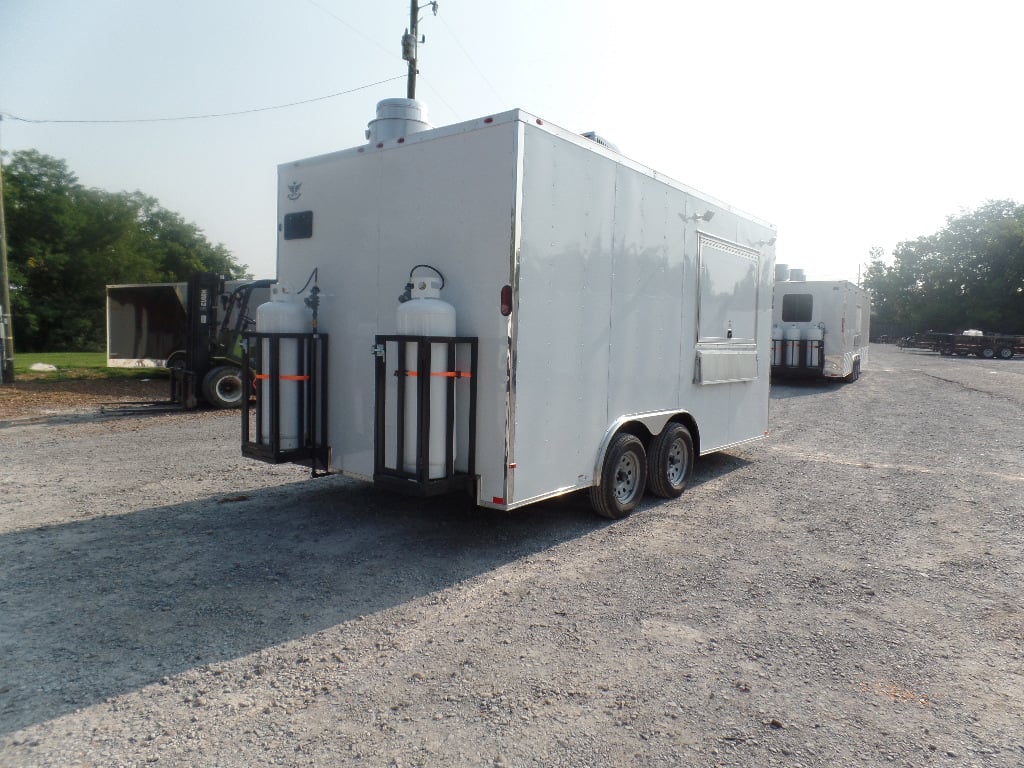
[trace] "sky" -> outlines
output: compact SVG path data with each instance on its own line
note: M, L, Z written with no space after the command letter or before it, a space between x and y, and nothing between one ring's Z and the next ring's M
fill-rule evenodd
M777 226L776 262L804 268L809 279L858 279L876 246L889 255L898 243L933 234L952 216L999 198L1024 202L1024 157L1019 136L1023 116L1019 32L1024 26L1024 3L999 1L892 0L846 3L775 0L441 0L436 17L422 0L417 97L426 103L430 122L438 127L519 107L573 132L598 131L632 159ZM257 277L275 277L277 165L359 145L380 99L406 96L400 41L410 19L408 0L7 0L0 3L0 146L7 152L32 148L64 160L83 185L113 191L141 191L200 227L211 241L222 243ZM188 120L152 120L247 111L244 115Z

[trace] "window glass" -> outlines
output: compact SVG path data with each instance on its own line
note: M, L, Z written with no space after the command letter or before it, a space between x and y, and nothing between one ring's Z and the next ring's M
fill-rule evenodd
M289 213L284 216L283 236L285 240L300 239L311 238L313 233L313 211L306 211Z
M714 342L728 340L739 342L752 342L756 337L756 318L759 265L757 253L701 234L698 247L699 271L698 342Z

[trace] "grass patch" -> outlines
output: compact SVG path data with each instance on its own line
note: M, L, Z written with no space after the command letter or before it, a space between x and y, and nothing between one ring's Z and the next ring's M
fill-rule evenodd
M168 375L164 369L144 368L107 368L107 357L105 352L63 352L61 353L16 353L14 359L15 381L45 380L50 381L85 379L127 378L132 379L163 378ZM56 367L57 371L33 371L29 368L36 363L50 364Z

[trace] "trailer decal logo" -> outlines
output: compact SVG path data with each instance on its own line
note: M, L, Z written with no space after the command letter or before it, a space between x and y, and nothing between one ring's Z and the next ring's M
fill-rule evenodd
M288 185L289 192L288 199L294 201L301 197L301 191L302 182L293 182Z

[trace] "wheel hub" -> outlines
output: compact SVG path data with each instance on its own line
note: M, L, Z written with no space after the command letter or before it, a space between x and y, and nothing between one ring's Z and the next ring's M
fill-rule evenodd
M633 495L637 486L637 464L635 458L630 452L622 456L616 471L614 492L617 499L621 502L628 501Z

